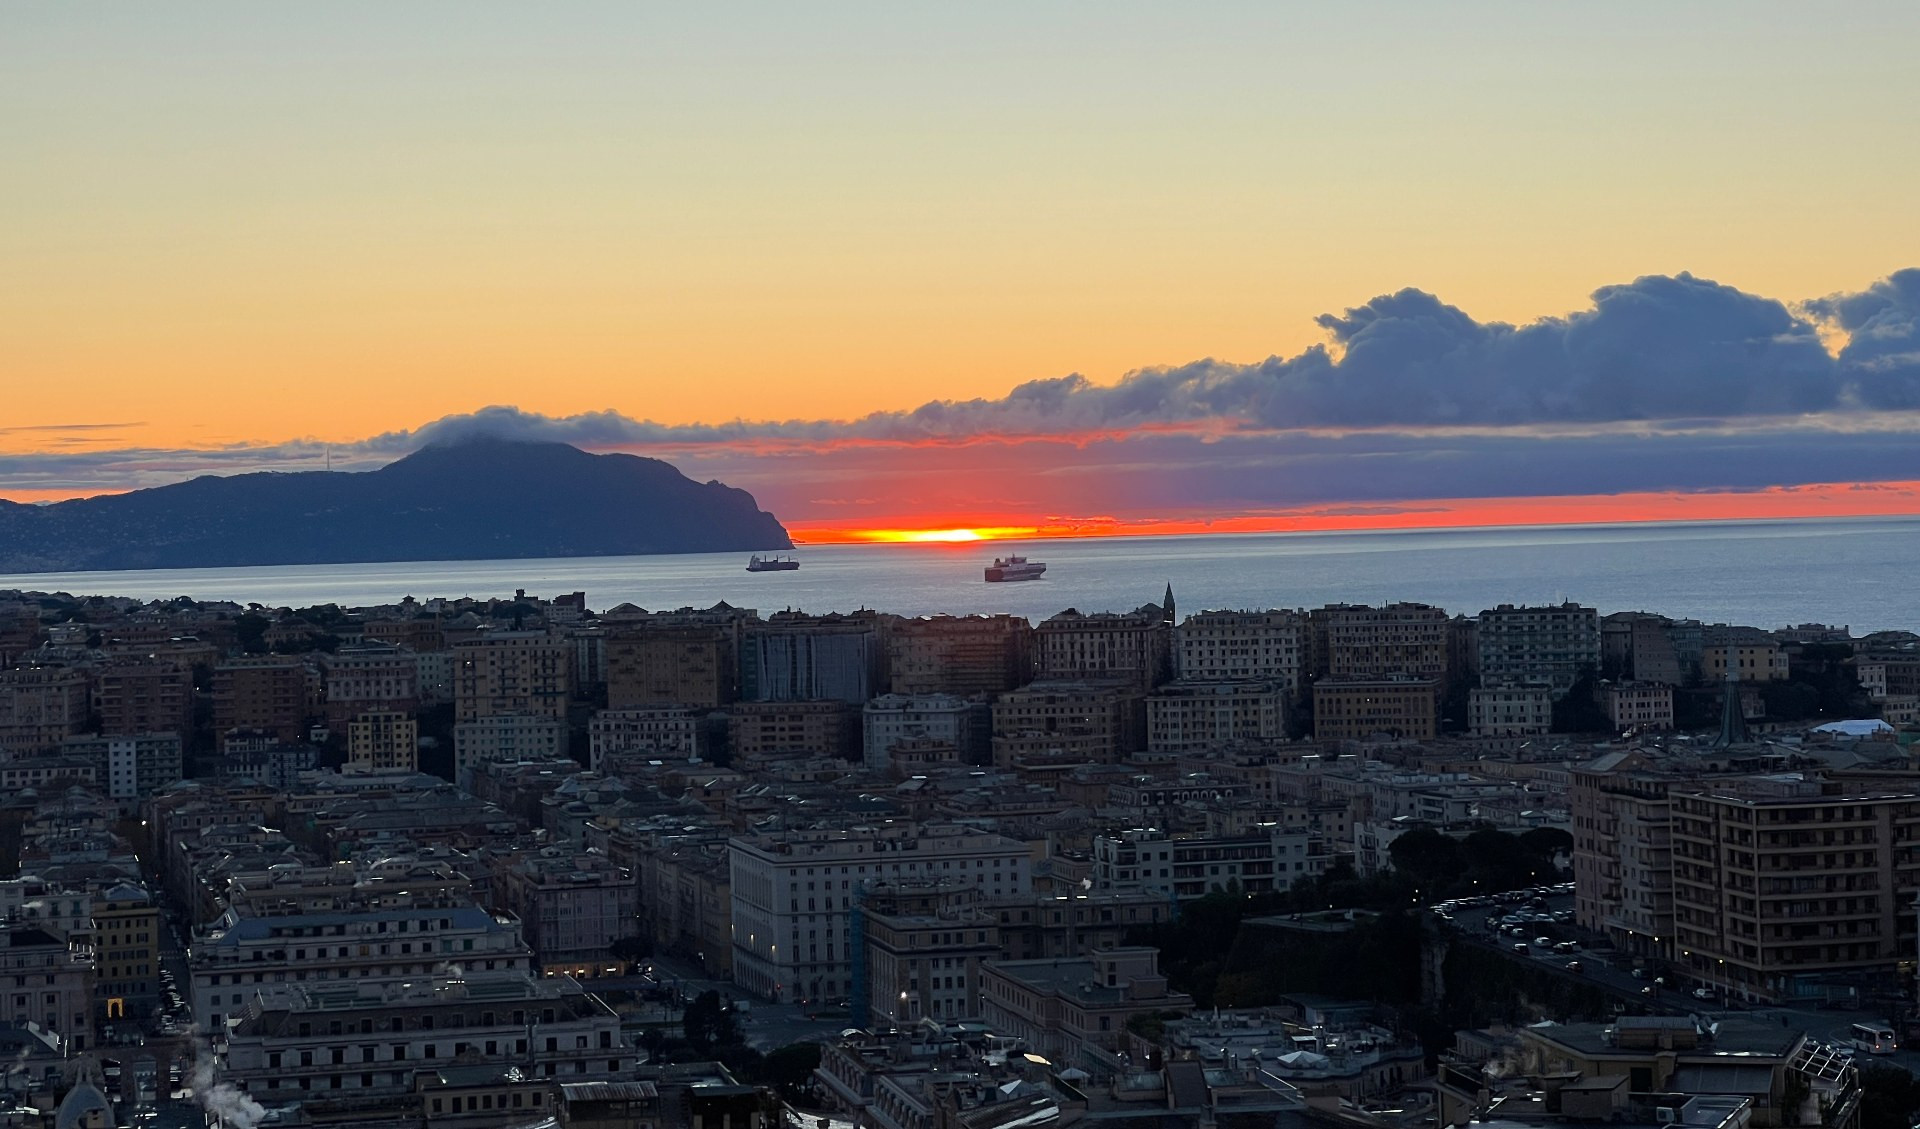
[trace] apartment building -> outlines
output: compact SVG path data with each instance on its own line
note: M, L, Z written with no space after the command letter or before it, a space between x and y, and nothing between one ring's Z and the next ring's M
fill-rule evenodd
M1304 681L1308 631L1305 613L1290 610L1230 611L1204 611L1186 618L1175 632L1179 678L1192 681L1258 680L1278 682L1289 695L1298 693Z
M194 701L191 670L174 663L153 659L120 659L107 664L98 670L98 700L101 734L109 736L128 736L152 733L189 733Z
M1443 609L1419 603L1400 602L1378 607L1346 605L1331 605L1309 612L1309 631L1325 640L1319 647L1323 674L1338 678L1377 679L1399 675L1443 681L1449 677L1450 619Z
M1382 678L1356 678L1328 677L1314 683L1314 735L1316 740L1364 740L1379 734L1402 740L1430 740L1436 735L1440 684L1436 679L1414 677Z
M637 886L632 872L596 852L580 852L556 845L533 851L516 850L494 874L494 904L514 914L522 924L540 971L583 977L624 971L624 966L609 954L614 943L641 935L636 915Z
M567 726L562 718L529 714L482 716L456 723L454 728L456 781L465 784L470 778L473 767L482 763L527 760L550 760L568 756Z
M952 1022L981 1018L981 965L1002 955L997 918L978 885L936 880L885 884L868 892L854 911L862 917L866 942L867 980L864 999L856 1001L856 1023L863 1025L859 1010L864 1005L867 1024L883 1019L898 1027L929 1018Z
M342 648L321 658L326 714L329 723L338 726L353 718L373 713L413 713L420 704L418 657L413 653L392 645L362 644Z
M1730 660L1739 682L1786 681L1790 676L1788 655L1778 642L1756 629L1716 626L1705 629L1701 665L1702 681L1715 684L1726 680Z
M1469 695L1469 730L1475 736L1494 737L1547 734L1552 728L1553 694L1545 684L1519 684L1509 682L1472 688Z
M452 645L455 716L458 723L508 714L564 720L570 696L571 654L567 639L539 631L492 631Z
M1138 887L1168 898L1190 899L1233 888L1250 894L1286 891L1295 881L1320 874L1334 861L1324 841L1305 831L1288 831L1276 825L1265 825L1241 835L1174 835L1160 830L1140 828L1097 834L1092 841L1092 875L1096 890Z
M85 726L90 706L90 684L84 671L62 667L33 667L0 671L0 758L26 757L52 751L67 737L80 732Z
M589 724L590 765L596 769L606 764L607 757L633 753L648 753L666 759L690 760L700 754L700 714L689 706L661 705L609 709L596 712Z
M121 804L123 810L129 810L140 801L180 781L184 775L184 758L181 732L171 731L113 736L86 736L70 738L61 745L62 756L82 758L92 766L94 779L106 785L108 796Z
M949 694L963 697L998 694L1024 685L1033 678L1032 627L1024 618L1010 615L979 615L959 617L945 615L896 621L887 636L891 691L902 695Z
M98 895L93 903L92 924L95 971L95 997L101 1020L144 1022L158 1005L162 920L157 903L147 890L132 884L118 884Z
M217 1077L264 1104L273 1105L348 1097L397 1099L413 1091L416 1075L475 1060L513 1065L526 1078L573 1081L624 1079L638 1062L634 1050L625 1044L616 1012L568 978L533 979L521 973L466 974L406 982L366 982L302 986L248 1012L230 1031Z
M948 693L911 694L893 693L876 698L866 704L863 713L863 763L870 770L885 771L890 765L894 748L908 741L933 741L947 744L967 755L989 747L990 716L985 706Z
M741 664L741 699L756 702L786 702L835 700L858 706L886 691L886 618L872 612L812 616L794 612L782 612L746 627Z
M1772 795L1683 790L1673 795L1671 827L1676 958L1690 973L1745 999L1776 1002L1823 995L1828 985L1861 985L1892 992L1908 982L1899 970L1915 953L1915 899L1920 887L1920 800L1915 794L1843 795L1804 781L1775 780Z
M1617 612L1601 618L1602 658L1608 666L1635 681L1682 685L1691 680L1700 655L1683 656L1676 642L1673 622L1665 617L1642 612ZM1690 626L1697 632L1699 625L1694 623Z
M984 1020L995 1032L1022 1040L1036 1053L1056 1064L1112 1070L1126 1038L1126 1020L1140 1012L1184 1012L1192 1007L1192 998L1172 990L1158 967L1159 950L1149 947L1126 947L1094 952L1080 958L989 962L983 966L982 985Z
M1267 742L1285 739L1290 692L1279 680L1192 680L1184 678L1157 689L1146 698L1147 750L1158 753L1200 752L1242 742Z
M1635 681L1602 684L1602 704L1615 731L1637 730L1644 731L1673 729L1674 723L1673 686L1664 683Z
M68 940L31 924L0 924L0 1022L23 1025L30 1022L55 1036L66 1054L76 1054L96 1047L93 998L93 967L70 948Z
M348 724L348 758L342 770L351 773L413 772L418 770L419 729L417 720L410 714L390 711L375 711L356 716Z
M253 1006L280 1006L281 997L309 986L328 986L343 982L376 986L426 979L453 965L467 973L528 972L532 957L515 919L495 915L459 897L423 893L373 902L360 890L333 909L286 907L295 911L255 915L230 907L216 922L194 938L189 955L192 1011L201 1032L220 1032L233 1026Z
M607 698L609 709L622 710L675 705L716 709L735 700L737 685L736 629L725 625L667 624L641 620L610 625L605 642Z
M215 668L212 678L213 721L222 753L236 734L267 734L280 743L290 743L306 738L309 718L308 671L302 660L292 657L264 656L231 660Z
M737 702L727 713L728 738L734 757L748 759L796 751L852 759L859 751L861 714L852 704L836 699L808 701Z
M1151 604L1129 613L1081 613L1073 608L1046 619L1035 629L1036 675L1039 680L1108 680L1124 682L1144 691L1170 680L1173 675L1172 626L1164 609Z
M1600 670L1601 642L1598 616L1596 610L1570 602L1559 605L1534 607L1505 604L1480 612L1476 625L1480 677L1484 683L1539 683L1551 687L1555 701L1563 697L1578 679Z
M852 993L851 917L860 891L870 886L914 880L948 879L981 887L991 897L1027 895L1032 889L1029 853L1022 842L963 826L890 824L879 828L791 832L735 838L729 842L735 982L748 991L777 1000L820 1000Z
M1039 681L1000 696L992 706L992 743L994 763L1003 768L1025 758L1056 756L1109 764L1146 747L1146 708L1144 691L1130 683L1063 681Z

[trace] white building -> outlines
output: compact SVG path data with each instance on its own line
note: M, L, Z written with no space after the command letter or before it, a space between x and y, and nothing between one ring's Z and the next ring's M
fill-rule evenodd
M825 999L848 995L853 989L850 951L851 923L859 895L871 883L945 879L978 886L994 897L1031 892L1030 856L1023 842L962 826L909 824L841 831L800 831L731 839L730 844L730 886L733 914L735 984L775 1000Z
M566 725L564 719L526 714L511 714L481 717L456 723L454 729L455 751L455 780L463 787L470 787L472 766L484 762L548 760L567 756Z
M1469 729L1474 736L1516 736L1544 734L1552 730L1553 689L1545 684L1522 684L1508 682L1477 687L1469 692Z
M1276 741L1284 738L1288 694L1281 682L1274 680L1214 681L1202 682L1183 680L1159 688L1147 697L1147 747L1149 752L1180 752L1201 751L1243 741Z
M699 755L698 720L695 710L684 706L659 706L598 711L589 723L590 765L599 767L607 756L634 753L651 753L667 759L691 759Z
M62 744L62 753L86 756L96 764L97 778L106 781L110 798L118 802L124 811L130 810L140 800L162 790L183 778L183 754L181 737L173 733L148 733L131 736L92 736L69 739Z
M438 976L412 982L362 982L307 986L253 1007L228 1036L217 1076L267 1106L332 1098L399 1098L412 1090L416 1073L476 1061L516 1067L528 1078L573 1081L625 1078L636 1064L635 1051L624 1042L617 1013L568 977L533 979L524 974L493 973L476 976Z
M343 981L378 985L425 978L454 965L467 972L527 972L532 959L517 922L475 906L430 905L273 916L238 916L230 909L204 936L195 938L189 953L192 1013L203 1032L220 1032L237 1020L256 997L272 1002L291 990Z
M955 695L934 693L917 695L890 694L877 697L866 704L863 719L863 763L871 770L884 770L889 766L891 749L903 741L929 740L946 742L963 751L974 746L986 721L978 707Z
M1284 610L1261 611L1205 611L1189 617L1176 630L1179 677L1188 680L1270 679L1279 682L1290 695L1299 691L1305 655L1306 620L1300 612Z
M1156 829L1133 829L1096 835L1093 840L1093 878L1096 889L1137 886L1178 899L1196 898L1234 887L1249 893L1284 891L1297 880L1318 875L1334 861L1321 838L1307 831L1285 831L1275 825L1266 825L1244 835L1206 835L1176 838Z

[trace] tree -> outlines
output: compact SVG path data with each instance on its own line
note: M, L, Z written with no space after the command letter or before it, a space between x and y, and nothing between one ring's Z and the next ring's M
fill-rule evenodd
M708 989L687 1005L682 1018L682 1027L687 1041L699 1054L710 1055L720 1048L740 1043L741 1037L733 1012L716 991Z
M1431 828L1416 828L1398 836L1389 846L1389 854L1395 871L1407 876L1424 888L1431 889L1455 879L1465 867L1460 844L1450 836Z
M619 938L611 943L608 951L612 958L629 966L642 962L652 955L652 947L650 939L637 935Z
M760 1062L756 1080L763 1085L775 1087L787 1101L806 1106L817 1106L819 1102L813 1091L813 1072L820 1065L823 1049L819 1043L802 1042L781 1047L769 1052Z

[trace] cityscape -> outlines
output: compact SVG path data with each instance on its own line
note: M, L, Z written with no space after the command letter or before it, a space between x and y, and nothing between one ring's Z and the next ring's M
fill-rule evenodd
M1340 1123L1373 1128L1584 1122L1862 1129L1905 1100L1920 924L1920 635L1839 627L1710 624L1567 603L1454 612L1420 603L1179 612L1173 583L1134 611L1025 618L591 606L587 592L304 608L0 591L0 929L12 990L0 995L16 1109L178 1125L773 1125L932 1129L955 1125Z

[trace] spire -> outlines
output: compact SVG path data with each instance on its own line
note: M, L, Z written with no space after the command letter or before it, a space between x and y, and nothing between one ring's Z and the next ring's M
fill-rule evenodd
M1163 615L1163 621L1170 624L1176 622L1175 611L1175 600L1170 580L1167 585L1162 607Z
M1713 747L1720 748L1750 743L1751 738L1746 725L1740 691L1736 645L1729 642L1723 690L1723 705L1720 730L1713 743Z

